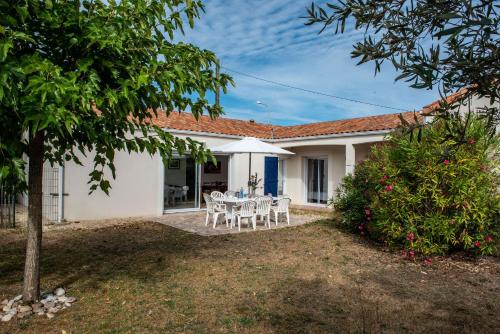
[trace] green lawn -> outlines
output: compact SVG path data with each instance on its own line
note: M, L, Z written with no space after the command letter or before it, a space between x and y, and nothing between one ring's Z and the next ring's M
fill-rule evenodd
M201 237L155 223L137 222L124 226L87 230L56 230L45 233L42 265L43 289L65 286L69 295L79 298L74 306L57 314L52 320L37 316L0 325L0 332L57 333L147 333L347 333L378 332L400 333L411 332L459 333L500 332L500 260L496 257L477 259L436 259L431 267L406 261L399 256L336 229L325 222L285 229L212 237ZM14 296L20 291L23 267L24 235L21 231L0 231L0 299Z

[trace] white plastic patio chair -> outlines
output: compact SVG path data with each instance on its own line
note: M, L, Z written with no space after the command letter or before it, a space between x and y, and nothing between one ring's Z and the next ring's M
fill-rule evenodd
M210 215L213 215L213 228L215 228L218 220L219 215L223 214L225 217L226 226L229 227L229 225L226 212L226 208L225 204L218 203L213 200L210 195L204 193L203 196L206 203L207 208L207 212L205 226L209 225L208 224Z
M188 197L189 186L185 185L187 186L183 186L182 189L182 195L184 199L184 201L187 201L188 200L187 195Z
M234 191L228 190L224 192L224 196L227 197L234 197L232 198L236 197L236 191Z
M223 193L218 191L212 191L210 195L212 199L216 202L220 204L223 204L223 199L224 201L225 197Z
M291 200L290 198L281 198L279 199L278 199L276 204L271 206L271 211L275 212L274 213L275 223L277 227L280 215L281 214L286 214L287 224L290 225L289 211L289 207Z
M260 196L255 199L256 205L256 219L257 217L261 220L265 220L263 219L266 218L265 225L266 225L270 228L271 228L270 219L270 214L272 202L273 201L272 197L266 196Z
M246 201L241 203L241 204L236 211L235 210L233 214L233 218L231 221L231 228L233 225L233 221L236 220L238 225L238 231L241 231L241 220L244 219L248 219L248 223L252 222L253 228L255 231L256 227L256 220L255 209L256 203L253 201Z

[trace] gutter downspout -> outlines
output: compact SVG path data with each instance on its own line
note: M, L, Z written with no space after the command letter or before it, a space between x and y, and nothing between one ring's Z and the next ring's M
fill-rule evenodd
M60 223L64 220L64 174L65 168L64 170L64 165L60 165L58 171L58 213L57 222Z

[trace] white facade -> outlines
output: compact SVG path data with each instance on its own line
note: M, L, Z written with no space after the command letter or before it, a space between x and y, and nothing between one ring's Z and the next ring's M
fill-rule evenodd
M165 166L158 154L150 157L147 153L130 155L124 152L117 152L115 157L116 179L112 179L111 175L106 175L112 186L109 196L98 190L89 195L88 176L93 166L92 154L81 158L82 166L69 162L63 168L58 170L58 185L51 184L50 190L43 190L50 196L57 196L57 201L51 197L51 210L58 218L72 221L93 219L119 218L145 216L159 216L167 212L182 210L198 210L202 208L201 193L206 190L206 185L217 187L220 180L224 179L224 187L230 190L247 189L249 154L235 154L218 157L223 167L214 175L190 161L191 174L186 174L188 160L181 158L177 166ZM292 204L303 206L326 206L328 199L332 198L345 175L353 172L355 165L368 156L372 144L383 141L385 135L390 131L365 131L367 132L262 140L295 153L293 156L279 157L279 193L288 195L292 200ZM211 148L242 139L243 136L165 129L177 137L194 139ZM252 154L252 174L257 173L264 180L265 154ZM486 100L472 99L472 110L490 103ZM264 190L260 188L256 193L263 194ZM58 196L63 191L64 196Z
M98 190L89 195L88 176L93 166L92 154L80 158L83 166L68 161L64 167L64 209L63 218L69 221L147 216L159 216L170 211L165 207L164 196L166 182L165 177L165 167L159 155L151 156L146 153L139 154L135 153L117 152L115 157L116 179L112 179L111 175L106 175L111 184L109 196ZM290 157L280 157L283 161L282 179L283 193L291 197L293 205L325 206L325 203L307 203L307 159L319 158L324 160L327 182L327 197L331 198L344 175L353 170L354 163L366 158L371 143L382 141L385 133L377 132L335 136L324 136L316 138L299 138L291 140L267 140L273 144L296 153ZM248 171L248 154L233 154L221 159L227 162L223 176L227 178L227 187L232 190L247 189ZM185 131L171 131L171 133L181 138L189 137L205 144L208 148L239 140L242 137L204 133L192 133ZM259 177L264 177L264 154L252 154L252 173L258 173ZM193 209L201 209L200 200ZM263 189L259 188L256 193L263 194ZM182 183L180 177L175 176L174 179ZM199 188L195 194L201 198ZM169 175L175 175L172 170ZM208 181L210 176L204 176Z

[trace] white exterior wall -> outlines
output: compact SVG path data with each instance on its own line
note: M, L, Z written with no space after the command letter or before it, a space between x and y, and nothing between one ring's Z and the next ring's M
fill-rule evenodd
M64 191L67 195L64 199L64 218L69 221L147 216L159 216L163 215L164 168L163 163L159 155L152 157L146 153L129 155L125 152L117 152L115 156L116 177L113 181L110 172L106 176L111 185L109 197L99 189L89 195L88 176L93 166L93 154L88 154L87 158L81 157L82 166L69 162L65 164L65 174ZM248 154L235 154L229 157L229 189L237 190L243 187L247 192L248 168ZM212 136L188 136L191 138L205 143L207 147L215 147L238 139L240 138L220 138ZM261 179L264 175L264 155L252 154L252 173L257 172ZM259 188L257 193L262 194L264 188ZM186 138L188 135L177 135L181 138Z
M65 191L67 195L64 199L64 218L69 221L95 219L118 218L144 216L157 216L162 214L161 206L163 193L162 182L163 169L159 155L152 157L147 154L128 154L124 152L117 152L115 156L116 176L115 181L108 172L107 177L112 186L108 196L99 189L89 195L88 175L91 171L93 166L93 155L89 154L87 158L81 158L82 166L71 162L65 164Z
M317 205L315 204L307 203L306 194L306 158L322 157L327 158L328 180L328 198L332 197L342 178L345 174L345 148L341 146L335 146L313 147L305 146L289 149L296 154L292 157L286 160L286 185L284 191L292 200L292 204L303 205Z
M366 143L364 144L360 144L354 145L355 151L355 160L356 164L357 164L368 158L369 155L371 151L371 146L375 144L376 143Z
M305 164L306 158L323 157L327 157L328 165L328 197L330 198L336 195L336 191L346 173L352 172L354 165L367 157L370 151L370 146L375 143L383 141L386 131L380 133L332 136L327 136L316 138L298 138L293 140L279 141L272 143L297 154L290 158L284 157L286 160L286 170L285 193L291 197L293 204L317 206L317 204L307 203L306 192L306 169ZM348 150L351 147L355 150L346 156L346 146Z
M98 190L89 196L88 174L93 168L92 155L82 159L83 167L70 162L65 164L65 179L64 218L70 221L94 219L119 218L145 216L159 216L163 214L164 167L159 154L152 157L147 154L128 154L124 152L117 152L115 157L116 179L112 179L111 175L107 175L112 187L109 196ZM346 145L354 145L356 161L363 160L369 150L369 142L383 141L384 133L374 133L322 138L302 138L286 141L269 141L274 145L282 147L296 153L293 157L280 157L286 160L285 181L284 192L292 198L293 204L308 205L306 195L305 158L310 157L326 156L328 160L328 196L332 197L346 172ZM238 190L242 187L247 192L248 168L248 154L234 154L229 157L228 189ZM181 138L189 137L204 143L207 147L212 148L241 138L206 134L191 134L179 132L171 132ZM264 179L264 154L252 154L252 173L258 172L258 177ZM256 193L263 194L263 179Z

